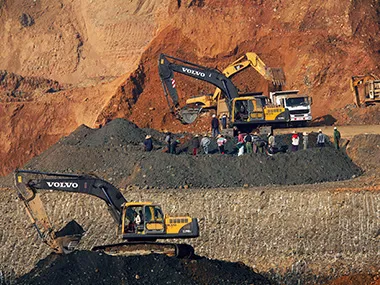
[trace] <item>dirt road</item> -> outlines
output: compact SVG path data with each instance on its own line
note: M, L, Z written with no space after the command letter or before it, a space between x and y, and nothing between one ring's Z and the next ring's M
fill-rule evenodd
M380 125L358 125L354 126L337 126L337 127L341 134L342 138L350 139L354 136L360 134L380 134ZM295 130L300 133L305 132L318 132L319 129L321 129L323 133L329 136L333 136L333 134L334 126L324 126L320 127L316 126L316 127L291 128L285 129L277 129L273 132L276 134L284 134L289 133Z

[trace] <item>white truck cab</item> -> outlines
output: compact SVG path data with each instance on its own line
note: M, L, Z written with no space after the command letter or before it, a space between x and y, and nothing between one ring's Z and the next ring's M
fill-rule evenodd
M289 110L290 116L290 121L291 125L307 125L312 119L311 110L312 98L306 95L298 94L300 90L288 90L284 91L280 91L270 92L270 98L273 104L277 105L281 105Z

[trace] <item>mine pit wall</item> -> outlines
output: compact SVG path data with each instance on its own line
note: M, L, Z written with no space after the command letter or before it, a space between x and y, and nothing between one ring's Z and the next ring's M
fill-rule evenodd
M200 219L201 238L188 241L195 247L197 254L216 259L231 261L241 261L259 271L266 271L273 269L277 272L283 272L290 269L321 275L339 275L358 271L373 272L380 269L380 257L378 232L380 228L380 193L366 191L356 192L335 192L321 185L245 189L167 190L129 190L124 193L127 200L146 200L161 204L165 213L189 214ZM2 222L0 226L0 269L4 274L15 276L28 272L38 261L50 253L49 249L39 241L21 205L13 191L0 191L0 210L2 214ZM103 202L95 198L78 194L49 193L43 195L43 200L48 201L47 208L55 224L60 226L74 218L87 230L87 235L82 239L81 249L89 249L95 245L116 242L116 230Z

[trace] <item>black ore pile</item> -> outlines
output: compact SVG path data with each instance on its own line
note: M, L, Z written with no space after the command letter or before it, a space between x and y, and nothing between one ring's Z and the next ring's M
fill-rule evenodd
M67 255L61 256L53 254L40 261L32 271L21 277L16 282L16 284L80 284L84 285L89 284L179 284L187 285L198 284L253 284L258 285L271 284L264 277L256 273L251 269L243 264L212 260L205 258L201 258L194 260L182 260L161 255L129 256L130 257L114 256L87 251L77 251Z
M179 150L180 154L176 155L165 153L164 134L153 130L139 128L131 122L121 119L116 119L100 129L92 129L82 126L40 155L27 163L26 168L43 171L83 173L94 173L116 185L123 187L133 184L141 187L172 188L187 186L196 187L237 187L245 185L254 186L278 184L285 185L312 183L350 179L354 175L360 175L361 171L342 151L338 151L329 145L322 149L314 147L315 136L309 135L311 148L295 152L279 153L273 156L268 156L264 154L252 154L239 157L235 154L233 139L230 139L227 149L228 154L222 155L217 153L215 140L210 148L212 154L207 155L201 154L194 157L188 154L191 150L188 136L181 136L182 146ZM142 143L147 133L153 136L155 151L144 153ZM282 145L290 143L291 134L276 137L277 142Z

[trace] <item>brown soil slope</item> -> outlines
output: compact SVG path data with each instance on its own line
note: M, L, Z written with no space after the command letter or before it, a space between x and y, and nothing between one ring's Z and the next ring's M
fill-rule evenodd
M23 75L48 77L62 82L75 83L95 83L105 77L111 77L118 76L132 69L146 46L155 35L158 27L157 19L162 14L161 10L167 6L167 1L155 1L151 0L139 1L125 1L121 0L103 1L99 0L87 1L52 0L42 1L17 0L13 1L0 1L0 25L5 28L0 30L0 68ZM25 21L26 16L29 21Z
M379 4L375 1L325 1L301 2L292 0L267 2L263 1L237 1L229 0L189 1L155 1L151 0L126 2L121 0L103 1L31 1L21 0L11 1L1 0L0 5L0 24L5 28L0 30L0 69L26 76L37 76L52 79L62 83L93 85L87 89L77 87L64 91L40 96L28 103L8 103L0 105L0 122L2 126L0 159L5 162L0 170L4 174L40 152L83 123L93 126L116 117L126 117L142 127L187 131L202 130L208 127L208 116L190 126L181 126L169 113L158 76L157 65L158 54L162 52L203 65L221 69L247 51L257 52L269 67L281 66L285 71L289 89L296 88L311 95L314 103L313 116L318 117L330 114L342 124L370 122L380 123L378 108L354 109L350 107L352 96L346 80L352 75L370 72L379 74L379 36ZM214 91L213 87L183 76L177 76L178 87L182 100L191 96ZM244 91L266 91L266 83L251 69L233 79L237 86ZM110 80L122 75L116 82Z

